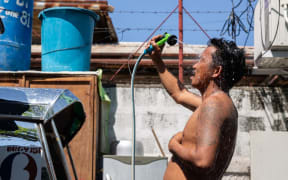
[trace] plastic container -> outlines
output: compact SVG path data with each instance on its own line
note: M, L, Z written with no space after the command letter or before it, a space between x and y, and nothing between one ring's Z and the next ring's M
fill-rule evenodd
M30 68L31 49L32 33L33 8L33 0L2 0L0 3L0 16L2 23L0 27L0 70L5 71L29 70Z
M91 47L93 39L93 35L94 27L99 18L97 14L92 11L84 9L71 7L56 7L43 10L39 14L39 18L42 22L41 31L42 57L42 71L90 71L90 65Z

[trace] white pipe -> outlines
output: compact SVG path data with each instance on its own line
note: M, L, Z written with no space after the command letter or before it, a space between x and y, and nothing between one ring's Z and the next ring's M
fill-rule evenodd
M283 10L284 18L288 26L288 13L287 15L288 11L288 4L282 4Z
M285 8L284 9L284 18L287 24L288 24L288 14L287 16L288 10L287 12L288 8L288 4L283 5L287 7Z

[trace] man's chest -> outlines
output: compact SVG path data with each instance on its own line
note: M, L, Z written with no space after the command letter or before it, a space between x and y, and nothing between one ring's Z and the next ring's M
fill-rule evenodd
M200 122L201 124L199 117L199 110L197 109L190 117L185 126L183 132L183 138L182 143L184 143L188 142L192 144L197 142L198 133L198 129L200 126Z

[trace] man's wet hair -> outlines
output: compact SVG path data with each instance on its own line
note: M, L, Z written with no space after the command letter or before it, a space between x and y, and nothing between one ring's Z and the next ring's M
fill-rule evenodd
M220 77L222 78L219 83L225 83L225 85L228 90L232 88L243 76L245 72L246 69L245 64L245 54L244 49L242 49L238 48L235 42L231 41L225 40L222 38L218 39L218 38L209 39L208 46L212 46L216 48L216 52L212 54L213 61L213 65L220 66L222 66L222 72Z

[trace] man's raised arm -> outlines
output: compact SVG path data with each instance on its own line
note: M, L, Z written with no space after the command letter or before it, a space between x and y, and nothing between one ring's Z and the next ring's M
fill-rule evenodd
M155 43L155 39L156 39L162 36L160 35L159 35L152 38L149 44L149 47L151 44L154 48L154 50L150 55L154 64L155 64L159 74L161 81L165 88L171 96L177 103L182 105L194 111L202 102L202 101L201 97L188 91L180 81L173 75L168 71L161 57L162 47L160 47Z

